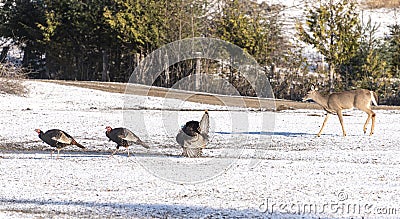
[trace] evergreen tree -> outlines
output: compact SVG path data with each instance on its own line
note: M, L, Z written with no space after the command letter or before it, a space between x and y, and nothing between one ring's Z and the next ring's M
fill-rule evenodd
M104 62L105 60L103 56L109 55L111 50L115 45L114 37L112 31L106 28L106 23L102 13L107 4L105 1L98 0L89 4L83 2L78 0L60 0L58 1L46 0L46 21L38 24L43 32L44 40L46 44L46 51L47 69L57 77L66 79L89 80L96 80L100 79L100 73L103 69Z
M43 48L41 31L36 24L44 21L44 13L42 1L38 0L34 1L16 0L5 0L0 7L0 36L1 36L7 39L12 39L14 44L20 46L24 52L23 61L23 66L33 69L41 68L40 64L41 62L41 57L44 51L44 46Z
M114 30L117 34L118 39L122 41L127 46L131 47L132 51L139 53L146 54L152 51L165 43L164 39L165 35L163 25L163 16L166 15L162 13L167 1L147 0L132 1L128 0L113 0L112 8L107 6L103 14L109 27Z
M389 44L389 63L392 74L397 78L400 78L400 27L399 23L394 25L390 26L390 33L388 38L387 41Z
M347 86L352 86L365 88L370 89L377 90L384 86L385 81L384 78L390 78L390 75L388 71L388 64L386 60L386 55L385 46L381 39L376 36L378 32L380 25L373 24L370 17L369 20L363 25L362 32L360 39L360 45L359 49L356 54L349 62L342 66L347 74L344 76Z
M356 11L356 2L348 0L338 1L331 0L327 2L322 2L318 5L309 7L307 10L307 25L308 29L307 31L299 21L296 25L300 39L304 42L313 46L324 56L329 65L330 91L334 91L334 79L335 71L339 66L348 62L351 58L355 56L359 46L359 39L361 34L358 14Z
M38 77L81 80L102 80L127 81L136 66L145 56L167 43L190 37L216 37L238 45L255 57L258 62L266 66L275 63L282 62L284 50L281 45L286 45L281 34L279 18L281 8L277 6L271 6L265 3L258 4L249 0L221 0L217 1L203 0L113 0L109 1L97 0L88 1L70 0L31 0L27 1L19 0L4 0L0 7L0 37L10 38L30 52L26 52L25 61L33 63L44 63L47 74ZM158 85L169 86L184 77L195 72L197 62L193 60L188 60L170 67L169 71L160 78ZM208 60L201 60L202 68L205 72L216 72L219 64ZM38 62L37 57L43 58L43 62Z
M214 22L210 27L212 28L211 33L216 37L236 45L242 48L256 59L261 65L271 65L276 62L275 58L280 56L285 49L285 43L282 36L281 29L282 26L279 20L282 9L279 5L269 5L266 3L261 3L259 4L253 1L245 0L222 0L218 2L219 8L215 12L213 16Z

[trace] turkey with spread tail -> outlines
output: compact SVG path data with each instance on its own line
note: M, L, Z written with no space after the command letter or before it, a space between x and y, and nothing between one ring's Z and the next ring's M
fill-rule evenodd
M59 153L62 148L67 146L70 145L75 145L79 147L80 148L85 149L85 147L80 144L71 136L67 133L61 130L57 129L52 129L45 132L39 129L35 129L36 130L34 131L38 133L38 137L44 142L51 146L56 148L57 152L57 160L59 157ZM51 157L53 153L53 151L52 150Z
M202 149L205 148L208 142L209 122L209 117L208 110L205 111L200 122L196 121L190 121L185 124L181 129L177 135L176 140L183 149L182 155L186 157L200 157L202 154Z
M129 150L128 148L131 143L137 144L142 146L148 149L150 148L147 144L137 137L133 132L126 128L114 128L114 129L107 125L106 130L106 135L109 139L109 140L114 142L118 144L116 148L111 155L112 156L114 155L121 145L127 149L128 156L129 158Z

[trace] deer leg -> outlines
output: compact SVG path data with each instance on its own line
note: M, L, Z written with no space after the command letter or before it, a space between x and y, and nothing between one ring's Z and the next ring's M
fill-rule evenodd
M328 119L330 115L328 112L324 120L321 128L318 134L317 135L319 138L321 134L323 130L323 129L325 126Z
M376 114L370 109L369 109L362 110L368 114L368 117L365 123L363 128L364 132L365 134L366 132L368 123L372 118L372 122L370 134L371 136L374 132L375 120Z
M367 112L368 113L368 117L363 127L364 135L366 133L367 127L368 124L372 116L371 114Z
M370 136L374 133L374 128L375 124L376 114L372 111L371 110L372 114L371 116L372 118L372 123L371 127Z
M346 136L347 135L345 129L344 130L343 117L342 112L340 109L337 113L339 118L340 123L342 128L343 136Z

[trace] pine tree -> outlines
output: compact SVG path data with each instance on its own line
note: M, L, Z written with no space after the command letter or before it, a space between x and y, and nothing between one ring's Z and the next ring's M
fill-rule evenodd
M214 22L211 26L213 36L239 46L251 55L262 65L271 65L276 61L277 57L281 57L281 53L284 49L286 43L283 39L281 29L282 26L279 20L282 8L277 5L269 5L266 3L255 3L254 1L244 0L223 0L219 2L219 9L214 12L213 18Z
M83 80L96 80L101 78L99 72L103 72L103 68L108 66L107 58L116 44L114 40L114 33L108 29L104 18L102 14L103 10L109 3L98 0L89 4L83 2L78 0L58 0L60 1L45 0L46 8L45 14L46 20L37 24L42 31L44 41L46 45L46 64L49 72L54 73L56 78Z
M328 2L322 2L318 5L309 7L306 12L307 14L307 19L306 23L309 30L306 30L301 22L297 22L296 26L299 36L302 41L315 47L325 58L329 65L330 89L331 93L333 91L335 86L334 81L335 70L342 64L348 62L351 58L355 56L359 46L358 40L361 34L358 14L356 11L356 3L350 0L338 1L331 0Z
M389 44L389 60L390 68L392 73L396 78L400 78L400 27L399 23L394 25L390 26L390 32L389 36L387 40Z
M38 21L43 23L44 17L42 1L6 0L1 3L0 12L0 36L1 36L7 39L12 39L14 44L20 46L24 50L23 65L24 67L28 67L32 69L41 67L36 65L41 62L41 56L44 51L44 47L42 43L42 36L41 31L37 26Z
M384 85L384 79L390 78L390 75L388 71L388 63L385 58L385 53L384 44L380 38L376 37L380 25L372 23L371 18L369 18L367 22L363 25L362 32L360 39L360 46L355 56L344 66L348 69L351 69L349 75L345 77L348 81L348 85L370 89L377 90Z

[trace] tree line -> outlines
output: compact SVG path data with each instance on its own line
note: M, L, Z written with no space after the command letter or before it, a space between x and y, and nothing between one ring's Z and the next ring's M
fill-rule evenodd
M0 38L10 39L24 51L22 66L30 71L30 77L75 80L94 80L127 82L137 65L149 54L162 46L175 41L195 37L213 37L232 43L244 49L262 66L273 88L275 97L297 100L305 93L311 84L318 84L322 89L339 90L363 87L377 91L382 98L383 103L399 104L400 52L400 30L398 25L390 26L390 33L384 38L376 38L377 26L373 21L362 24L353 1L342 1L338 4L328 1L308 6L305 11L306 23L298 22L296 26L299 42L285 35L283 11L285 6L277 4L259 3L249 0L100 0L3 0L0 6ZM197 65L201 65L203 72L225 78L236 87L242 95L255 95L245 78L235 69L225 68L213 60L187 60L171 66L153 83L158 86L170 87L180 80L196 72ZM304 55L303 47L304 43L315 47L324 57L328 67L320 66L313 71L319 74L309 75L312 65ZM4 62L8 50L8 46L2 46L0 60Z

